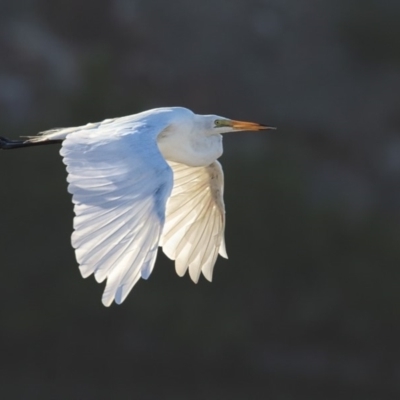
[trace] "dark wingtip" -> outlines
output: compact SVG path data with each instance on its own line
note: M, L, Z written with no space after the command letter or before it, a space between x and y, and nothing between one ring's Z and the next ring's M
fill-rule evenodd
M58 144L62 142L62 140L53 140L33 141L33 142L29 140L11 140L7 138L3 137L0 136L0 149L6 150L10 149L23 148L27 147L43 145Z
M12 149L22 147L24 147L24 141L20 140L11 140L7 138L3 137L0 136L0 149L6 150L8 149Z
M4 137L0 137L0 149L6 150L20 148L27 147L32 145L34 144L26 140L12 140Z

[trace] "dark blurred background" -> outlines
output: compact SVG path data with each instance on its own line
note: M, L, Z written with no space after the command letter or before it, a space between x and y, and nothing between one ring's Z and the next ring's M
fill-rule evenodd
M225 138L225 153L221 159L226 175L227 241L229 260L218 259L212 285L202 279L198 285L176 276L173 264L161 252L150 280L139 282L123 305L104 308L100 301L103 288L92 278L82 280L70 245L73 211L65 180L66 174L56 146L0 153L1 254L0 307L1 318L0 399L224 399L319 400L342 399L382 400L400 398L400 29L400 2L396 0L229 0L167 1L160 0L0 1L0 134L14 138L54 127L73 126L162 106L182 105L200 113L210 113L279 126L278 132L235 134Z

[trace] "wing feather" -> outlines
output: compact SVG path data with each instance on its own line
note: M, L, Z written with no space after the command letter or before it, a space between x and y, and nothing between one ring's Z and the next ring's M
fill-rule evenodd
M74 210L75 214L72 241L82 276L86 277L93 274L98 282L107 281L102 300L104 305L108 306L114 301L119 304L124 300L140 277L147 279L153 269L164 224L166 203L173 186L172 170L161 155L156 142L157 135L165 126L156 129L142 123L130 123L128 119L124 125L110 123L86 130L82 129L68 134L62 145L61 154L67 167L69 185L68 190L73 196Z
M160 242L164 252L168 257L174 260L177 274L182 277L189 268L189 276L194 282L198 281L201 272L211 282L213 269L218 253L227 259L224 239L225 217L225 210L223 200L223 172L220 163L216 161L207 167L192 167L177 163L169 162L174 174L174 184L172 193L167 203L166 216L166 221Z

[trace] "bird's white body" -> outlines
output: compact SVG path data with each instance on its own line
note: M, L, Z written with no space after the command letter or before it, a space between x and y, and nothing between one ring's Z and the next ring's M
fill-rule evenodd
M188 269L193 282L197 282L201 272L211 282L214 265L218 254L227 258L224 241L225 213L223 198L223 174L221 166L217 160L222 154L222 133L238 130L259 130L268 128L262 125L231 120L213 115L197 115L185 108L174 107L156 109L132 115L77 127L51 130L31 138L22 145L2 138L1 148L8 148L62 141L61 155L67 167L69 190L73 197L75 215L72 242L83 278L93 274L98 282L107 281L102 303L108 307L114 300L119 304L123 301L140 277L147 279L152 272L159 245L170 259L175 260L176 271L182 277Z
M117 129L126 126L140 125L149 129L157 133L156 138L159 149L165 159L169 161L180 163L191 166L207 166L220 157L223 153L222 140L222 134L212 132L210 123L214 119L223 117L197 115L188 109L180 107L173 107L169 108L162 108L151 110L128 116L114 119L108 119L98 123L92 123L79 127L60 129L43 132L43 136L36 136L33 140L38 141L51 139L56 140L63 140L71 133L84 130L90 130L98 133L102 130ZM204 117L210 117L205 120Z

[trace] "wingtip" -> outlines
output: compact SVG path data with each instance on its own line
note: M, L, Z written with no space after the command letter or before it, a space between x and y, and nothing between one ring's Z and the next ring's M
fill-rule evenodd
M185 264L187 263L182 263L180 259L176 259L175 262L175 270L177 274L179 277L183 277L185 275L188 268L189 267Z
M198 283L200 276L201 270L195 271L190 269L190 266L189 268L189 274L192 281L196 284Z
M208 282L212 283L212 278L213 280L212 272L211 275L208 274L203 271L202 270L203 275Z
M90 267L87 266L83 264L79 266L79 270L81 274L82 278L86 279L87 278L93 273Z
M112 302L112 299L111 301L103 299L102 298L102 302L103 306L107 307L107 308L111 306Z
M227 251L226 250L225 241L223 240L220 246L219 251L219 255L224 258L227 259L228 259Z
M106 307L110 307L114 300L114 296L110 296L109 293L104 292L102 298L102 304Z

